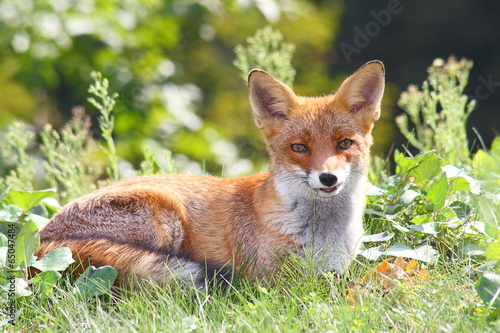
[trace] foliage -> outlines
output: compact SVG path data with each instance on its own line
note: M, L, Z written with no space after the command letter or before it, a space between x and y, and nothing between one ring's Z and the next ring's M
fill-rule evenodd
M62 281L61 272L67 269L74 262L70 248L59 248L51 251L38 261L34 253L39 245L39 237L38 230L48 222L47 216L54 212L54 203L47 199L55 195L55 190L49 190L25 192L7 189L0 196L0 294L2 298L1 304L8 318L0 323L3 326L13 322L20 313L15 306L18 299L24 297L29 297L34 294L43 299L48 297L53 293L57 283ZM101 283L102 277L83 273L87 280L80 282L78 279L75 287L77 291L84 294L86 298L102 294L95 290ZM116 276L116 270L110 267L101 269L111 270L111 276L104 276L108 291ZM32 212L35 207L42 212L42 216ZM40 273L33 277L29 272L34 269Z
M428 71L429 75L428 80L423 83L421 91L415 86L410 86L408 91L402 93L398 104L407 113L401 115L396 118L397 125L410 144L423 152L433 149L450 164L458 165L468 162L470 157L466 130L467 120L476 105L475 101L469 101L467 96L462 94L468 82L469 72L472 67L472 61L464 59L457 61L454 57L450 57L446 63L441 59L436 59ZM414 124L414 130L409 129L409 119Z
M496 224L500 224L500 214L499 210L500 204L500 137L493 140L490 150L478 150L472 159L472 169L476 178L480 180L483 189L482 198L479 211L484 220L495 222Z
M43 164L45 171L45 178L49 185L58 189L59 200L63 203L96 189L96 181L103 173L103 163L95 156L99 149L99 143L92 138L90 117L86 115L83 108L73 108L73 117L59 132L52 128L51 124L47 124L40 136L42 141L40 149L44 160Z
M235 51L237 58L235 65L241 72L242 79L246 82L248 73L253 69L262 69L273 75L288 86L292 88L296 72L291 63L292 57L295 47L293 44L288 44L283 41L283 35L278 31L274 31L269 26L256 32L254 36L247 38L248 45L246 48L241 45L236 46Z
M32 184L35 171L35 158L28 154L28 148L31 144L34 137L34 133L26 123L19 121L14 121L0 133L1 137L0 142L0 156L2 161L9 161L2 167L10 169L5 177L0 177L0 190L3 191L10 185L20 188L29 189L33 188Z
M407 257L434 263L439 257L446 261L452 260L457 261L470 257L472 250L484 249L487 243L500 235L498 227L475 219L478 213L475 207L481 198L480 182L467 175L461 170L451 165L446 165L444 160L434 152L423 153L413 157L406 157L400 152L395 152L396 174L388 178L379 188L371 187L367 212L370 217L368 229L380 231L381 225L395 233L394 240L400 242L387 249L383 245L362 251L364 256L373 260L383 254ZM417 247L412 249L407 247Z
M101 101L97 101L94 97L89 97L88 101L100 111L100 116L98 120L102 136L105 142L105 146L101 146L106 154L109 161L110 166L107 172L111 181L115 181L119 180L118 167L118 160L113 137L114 121L114 117L112 114L115 104L115 100L118 96L117 92L110 96L108 92L109 82L106 78L103 78L101 73L92 71L91 76L94 81L94 83L90 85L89 92Z

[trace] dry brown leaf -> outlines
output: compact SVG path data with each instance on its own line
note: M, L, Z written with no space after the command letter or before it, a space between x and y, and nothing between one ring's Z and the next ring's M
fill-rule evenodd
M390 258L384 260L376 267L362 278L359 284L352 283L347 287L346 297L347 302L351 305L359 304L359 293L365 289L365 287L369 285L383 291L388 291L396 285L399 284L404 283L410 286L413 286L416 280L426 280L431 279L430 275L427 269L419 269L419 264L417 260L412 259L407 262L403 257L397 257L396 259Z

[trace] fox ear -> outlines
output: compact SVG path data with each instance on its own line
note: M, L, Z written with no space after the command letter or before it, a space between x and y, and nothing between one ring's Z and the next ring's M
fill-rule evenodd
M378 61L370 61L364 65L351 76L344 81L335 95L336 99L342 101L350 112L354 114L363 113L363 119L368 123L372 123L378 119L380 115L380 105L384 90L384 79L385 71L382 62Z
M267 126L287 118L289 112L294 103L296 96L290 88L266 72L258 69L253 69L248 76L249 97L253 112L254 121L259 130Z

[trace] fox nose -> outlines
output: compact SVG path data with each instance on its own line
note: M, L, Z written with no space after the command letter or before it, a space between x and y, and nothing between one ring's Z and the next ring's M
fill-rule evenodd
M330 187L336 184L337 182L337 178L335 175L328 173L323 173L319 175L319 179L322 184L326 186Z

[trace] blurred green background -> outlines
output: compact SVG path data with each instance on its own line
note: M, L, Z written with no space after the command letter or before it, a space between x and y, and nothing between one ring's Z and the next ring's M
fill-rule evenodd
M387 85L382 118L376 126L374 152L385 156L392 146L399 147L406 143L394 123L395 116L401 112L396 105L399 94L410 84L420 84L427 76L426 70L435 58L466 57L475 62L466 93L479 102L470 119L470 147L481 148L477 136L471 130L475 127L487 146L500 129L500 19L500 3L462 0L425 1L247 0L170 0L0 0L0 128L15 119L23 119L40 132L47 122L58 128L70 118L72 107L83 106L94 122L94 136L99 137L97 122L98 111L87 102L91 70L100 71L111 83L110 91L120 93L115 110L115 140L123 169L137 168L143 157L142 150L146 146L161 160L165 149L172 151L179 172L195 173L203 171L231 176L265 170L267 159L260 134L253 124L244 81L235 65L235 45L242 44L258 30L269 25L283 34L285 41L296 45L292 63L297 71L294 89L299 95L322 95L335 91L344 78L366 62L376 58L386 64Z

